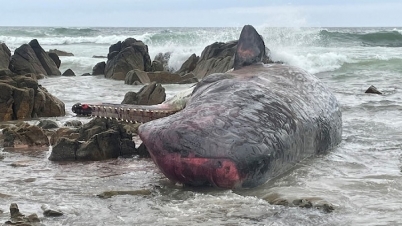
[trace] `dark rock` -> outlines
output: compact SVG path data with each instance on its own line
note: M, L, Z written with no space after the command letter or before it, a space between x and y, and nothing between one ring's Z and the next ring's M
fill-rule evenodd
M70 120L72 121L67 121L64 125L64 126L77 128L81 126L82 126L82 122L78 120Z
M108 53L107 57L108 61L111 60L118 55L120 51L114 51L109 53Z
M136 69L129 71L126 75L125 80L125 84L133 85L136 81L137 83L135 84L143 84L150 83L149 77L148 76L146 72Z
M105 69L105 77L120 80L124 80L127 73L134 69L138 69L144 71L151 71L151 63L148 51L148 47L141 41L136 40L132 38L128 38L121 43L121 51L116 54L118 47L112 45L109 50L108 59Z
M42 128L43 129L54 129L59 127L57 123L51 120L46 119L44 120L40 120L39 125L38 123L38 127Z
M27 74L23 75L10 77L1 77L4 79L0 81L0 121L6 121L20 119L29 119L33 117L49 117L65 115L64 103L47 92L43 87L39 86L35 74Z
M55 64L56 64L57 68L60 68L61 62L60 58L59 57L56 53L49 52L48 54L51 59L52 59Z
M0 78L3 77L9 76L13 76L15 74L13 72L8 69L0 69Z
M75 74L71 69L67 69L62 75L63 76L77 76Z
M47 75L47 72L46 72L31 46L27 44L24 44L18 48L14 51L14 55L11 57L10 66L10 70L15 73L18 74L28 74L26 73L42 74Z
M151 157L146 147L143 143L141 143L137 150L137 153L139 157L144 158L149 158Z
M382 95L382 91L381 93L375 86L371 85L365 92L365 93L376 94Z
M35 146L39 147L42 146L49 146L50 144L46 134L42 129L37 126L32 125L32 126L27 123L22 123L15 127L10 127L3 129L4 143L4 147L17 147L26 146L30 147Z
M34 39L30 41L29 44L31 46L35 53L41 64L45 70L46 71L46 75L52 76L56 75L61 75L61 73L55 63L43 49L40 45L36 39Z
M121 195L131 195L136 196L140 195L145 196L150 195L152 194L151 190L145 189L141 189L143 190L124 191L109 191L101 192L103 193L96 195L100 198L107 199L105 198L110 198L114 196Z
M125 96L123 102L122 100L122 104L126 104L145 105L153 105L162 103L166 99L166 95L165 90L161 85L154 82L152 82L152 83L141 88L138 93L132 92L127 92Z
M89 73L85 73L80 76L91 76L91 74Z
M173 70L171 67L170 69L168 63L169 61L171 56L171 52L167 52L165 53L161 53L157 54L154 58L154 61L158 61L158 62L162 63L164 69L163 70L163 71L167 71L172 72Z
M20 213L18 206L16 203L12 203L10 206L10 215L11 219L8 221L6 221L4 225L9 225L28 226L35 226L42 225L41 223L40 225L40 220L36 213L28 215L30 216L25 216L24 214Z
M196 54L192 54L183 64L181 67L176 73L180 75L184 75L188 73L193 71L195 68L200 57L195 55Z
M160 61L155 60L152 62L151 69L152 67L151 71L153 72L158 71L164 71L164 69L163 65Z
M103 75L105 74L105 70L106 64L103 60L103 62L100 62L96 64L93 68L92 73L92 75Z
M120 40L118 43L117 41L117 43L110 46L109 49L109 54L113 52L120 52L122 48L121 47L122 44Z
M50 51L49 49L49 53L53 53L57 55L58 56L74 56L74 54L64 51L55 49L51 49Z
M52 151L49 157L50 162L51 161L72 161L76 160L76 152L80 145L80 142L75 139L70 139L63 137L62 137L58 139L57 143L53 146Z
M82 126L78 130L78 137L74 140L63 137L59 138L52 151L49 160L56 161L67 161L72 160L85 161L89 161L103 160L111 158L116 158L120 156L130 156L136 153L135 145L132 139L132 135L127 132L122 124L115 120L95 118L88 123Z
M101 56L93 55L92 58L107 58L107 56Z
M36 92L35 91L35 96L33 112L32 114L33 116L42 117L47 117L64 116L65 114L65 105L62 101L57 98L53 96L44 88L40 86Z
M57 143L60 138L62 137L70 139L77 139L79 136L79 134L77 130L76 129L66 128L61 128L56 131L56 132L52 134L50 140L50 144L53 146Z
M11 51L9 49L6 45L5 43L0 43L0 69L6 69L6 71L9 67L11 55Z

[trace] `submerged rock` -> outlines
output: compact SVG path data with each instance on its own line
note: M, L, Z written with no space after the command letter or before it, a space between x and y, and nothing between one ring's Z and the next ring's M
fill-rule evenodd
M54 129L59 127L57 123L56 122L51 120L46 119L44 120L40 120L39 125L38 123L38 127L42 128L43 129Z
M68 69L61 75L64 76L76 76L73 70L69 69Z
M112 196L123 195L130 195L137 196L141 195L143 196L147 196L152 194L151 190L147 189L143 189L141 190L123 191L109 191L101 192L103 193L96 195L100 198L105 198L103 199L114 197Z
M40 224L40 220L36 213L25 216L24 214L20 213L18 206L16 203L12 203L10 206L10 220L5 222L4 226L5 225L10 225L29 226L35 226L42 225L44 224Z

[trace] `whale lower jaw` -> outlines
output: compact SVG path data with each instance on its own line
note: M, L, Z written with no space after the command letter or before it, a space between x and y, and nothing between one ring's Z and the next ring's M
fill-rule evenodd
M244 178L239 172L235 164L232 160L225 158L215 158L193 157L183 157L177 153L168 153L163 155L157 156L154 155L152 150L148 150L152 158L155 163L161 170L164 175L172 181L186 185L195 186L211 186L226 189L240 188Z

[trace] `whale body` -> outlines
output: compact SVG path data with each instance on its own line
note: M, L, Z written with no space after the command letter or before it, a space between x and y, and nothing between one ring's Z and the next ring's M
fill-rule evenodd
M186 103L185 108L174 114L145 123L139 127L139 135L157 166L172 181L194 186L213 186L221 188L248 188L260 185L292 168L301 160L326 152L341 142L342 128L342 117L338 101L330 90L316 77L299 68L281 64L263 64L259 62L265 53L265 46L261 37L251 25L245 25L240 36L234 63L234 70L230 72L213 74L206 77L197 84Z

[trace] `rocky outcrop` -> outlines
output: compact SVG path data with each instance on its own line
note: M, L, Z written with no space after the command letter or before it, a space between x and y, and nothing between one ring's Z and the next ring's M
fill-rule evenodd
M53 60L57 67L58 68L60 68L61 62L60 58L59 57L56 53L53 53L49 52L48 54L51 59Z
M145 86L137 93L133 92L129 92L125 95L124 99L121 104L125 104L144 105L154 105L162 103L166 99L166 95L165 90L161 85L154 82L150 84Z
M148 72L146 72L139 70L133 70L129 72L128 72L125 79L125 84L130 84L128 85L136 84L134 85L143 84L147 84L153 82L164 84L177 84L194 83L198 81L193 74L190 73L183 76L180 75L175 73L171 73L166 71Z
M116 158L120 156L130 156L136 154L135 144L132 140L132 134L127 133L123 124L115 120L95 118L87 124L84 125L78 129L78 139L72 139L61 137L53 147L49 160L54 161L92 161L103 160L112 158Z
M105 77L114 79L119 80L124 80L127 73L132 70L137 69L144 71L151 71L151 64L150 57L148 51L148 47L141 41L136 40L132 38L127 38L125 41L116 43L109 48L108 60L106 64L105 71Z
M31 46L40 62L45 70L46 71L46 75L53 76L61 75L61 73L55 63L44 50L40 45L36 39L34 39L30 41L29 44Z
M176 73L183 76L184 75L188 73L193 71L195 69L200 57L195 55L196 54L192 54L182 65L181 67Z
M95 65L92 70L92 75L101 75L105 74L105 70L106 64L103 60L103 62L100 62Z
M53 53L57 55L58 56L74 56L74 54L64 51L55 49L51 49L50 48L49 53Z
M24 44L18 48L14 51L14 55L11 58L10 66L10 70L19 75L24 74L30 73L47 75L46 71L45 70L40 62L31 46L27 44Z
M5 76L0 77L0 121L5 121L21 119L30 119L33 117L44 117L65 116L65 104L52 95L44 88L38 84L34 74L26 74L28 75L11 76L13 77Z
M61 75L64 76L76 76L74 72L75 71L70 70L72 69L68 69Z
M36 39L33 39L29 44L25 44L16 49L11 59L9 66L10 70L17 74L22 75L28 73L40 74L47 75L61 75L55 60L54 60L45 52Z
M192 72L196 77L196 78L201 79L206 76L213 73L223 73L233 68L234 60L234 54L236 51L238 41L232 41L227 43L217 42L212 44L208 46L204 49L198 62L195 68ZM268 48L266 48L266 54L262 62L265 63L272 63L269 57L269 52L270 52Z
M3 224L6 225L33 226L37 226L42 225L38 216L34 213L27 216L26 216L20 212L17 204L16 203L12 203L10 206L10 220L7 221Z
M37 147L48 146L50 145L49 140L44 130L43 131L40 127L23 122L16 125L17 126L9 127L3 129L3 135L4 139L3 146L6 147Z
M9 49L6 45L5 43L0 43L0 69L8 69L9 67L10 59L11 55L11 51Z

